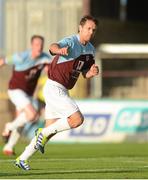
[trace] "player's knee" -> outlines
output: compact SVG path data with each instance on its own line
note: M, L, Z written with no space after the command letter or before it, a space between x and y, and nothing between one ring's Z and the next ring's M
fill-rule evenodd
M76 128L80 126L83 122L84 121L84 117L82 116L78 117L80 118L75 119L71 119L69 120L69 124L71 128Z
M37 112L35 111L27 114L29 122L30 121L36 121L37 117Z
M38 114L37 110L34 108L32 104L28 104L25 108L24 111L25 109L26 116L29 122L30 121L35 121Z

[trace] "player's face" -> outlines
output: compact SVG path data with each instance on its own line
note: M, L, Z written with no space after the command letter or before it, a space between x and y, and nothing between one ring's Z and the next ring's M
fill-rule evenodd
M40 38L37 38L33 39L31 46L32 46L32 51L36 57L37 56L38 56L42 53L43 49L43 42Z
M82 40L82 43L84 40L85 43L89 42L94 35L96 31L96 25L93 21L89 20L88 19L82 27L80 24L79 28L80 40Z

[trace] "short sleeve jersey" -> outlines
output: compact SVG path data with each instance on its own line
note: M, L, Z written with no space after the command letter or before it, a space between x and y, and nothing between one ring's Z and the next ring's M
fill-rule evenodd
M95 62L94 58L95 52L95 50L92 44L89 41L86 45L82 45L79 40L79 35L77 34L78 35L73 35L65 38L58 42L58 43L61 48L63 47L67 47L68 45L68 55L62 56L56 55L53 60L49 67L48 74L49 79L50 79L57 82L61 84L66 88L68 89L72 89L76 82L81 72L83 73L87 72L90 68Z
M13 66L13 70L11 78L9 84L9 89L21 89L29 95L32 96L36 87L38 79L40 75L42 70L46 64L49 64L51 60L51 56L43 52L37 59L32 59L31 56L31 50L27 50L27 51L21 53L17 53L11 56L6 58L6 63L8 64L12 64Z

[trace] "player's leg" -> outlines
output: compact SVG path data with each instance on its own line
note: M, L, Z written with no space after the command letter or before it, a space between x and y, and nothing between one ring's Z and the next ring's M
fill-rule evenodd
M37 115L37 111L36 110L33 106L31 100L31 98L24 92L20 90L8 90L10 99L14 104L16 107L20 112L19 114L12 122L6 123L4 130L2 134L2 136L7 136L10 132L11 131L20 127L22 127L29 121L30 121L34 120Z
M56 133L73 128L75 128L79 126L83 121L83 117L81 113L80 112L76 112L73 114L68 118L47 120L45 126L44 131L41 129L38 130L39 134L33 138L29 145L25 148L24 152L16 159L15 164L19 167L23 169L28 170L30 169L30 167L28 163L28 160L38 149L42 151L40 148L37 148L37 140L42 133L47 131L47 136L44 135L43 137L47 138L46 139L44 143L44 145L48 142L48 140L56 134ZM41 143L41 148L43 147L44 148Z
M35 148L36 142L36 135L31 141L29 145L27 146L26 147L22 154L17 158L15 162L16 166L17 166L25 170L29 170L30 168L29 163L28 165L28 160L35 152L36 154L37 149ZM49 120L47 126L48 124L48 126L54 123L56 121L54 120L50 121Z
M7 123L4 130L2 135L6 137L9 133L10 134L8 141L5 145L3 149L3 154L8 155L13 155L14 153L14 147L18 141L21 135L22 128L23 128L25 124L29 121L36 120L37 114L37 110L36 112L37 106L35 109L34 101L24 93L20 91L17 91L10 93L12 95L10 96L12 101L16 103L13 104L16 104L19 111L17 111L17 117L11 123ZM19 100L16 100L16 95L18 95L19 99L21 99L21 102L19 102ZM11 135L10 132L11 132L12 132ZM19 105L20 104L22 105Z
M34 121L35 120L37 115L37 111L35 109L30 102L29 104L28 104L24 107L19 115L11 122L7 123L6 127L6 131L12 131L16 129L25 125L26 123L30 121Z
M16 129L12 131L7 143L4 145L3 150L3 154L6 155L10 155L8 156L12 155L15 155L15 152L14 147L17 143L21 135L21 133L23 129L24 128L18 128L20 129Z
M7 124L6 123L5 130L3 132L2 136L5 143L6 143L4 147L3 148L3 154L6 155L15 155L14 147L17 142L19 139L21 135L22 129L24 128L19 128L18 130L16 129L12 131L8 131L10 130L6 128ZM16 117L20 115L18 114L22 113L18 110L16 110Z
M83 123L83 117L80 111L77 111L67 118L61 118L55 121L55 123L51 124L39 131L38 131L36 135L37 139L36 143L35 148L39 150L43 153L44 153L44 147L47 141L56 134L60 132L65 131L70 129L75 128L79 126ZM52 120L47 120L47 122L50 121Z
M53 123L49 125L48 126L48 121L50 122L51 120L45 120L47 121L46 125L47 124L45 128L42 129L42 134L47 137L51 135L51 134L55 134L59 132L60 132L74 128L75 128L81 125L83 121L83 117L80 111L77 111L67 118L62 118L58 119Z
M11 132L10 130L9 132L9 129L7 127L9 123L10 122L6 123L3 131L2 132L2 138L5 144L6 143L7 143L9 139ZM20 112L17 110L15 110L15 117L17 117L18 116Z
M31 118L26 118L26 116L25 112L21 112L18 116L19 117L16 117L12 123L7 124L3 133L3 137L5 134L5 137L9 135L8 141L5 145L3 149L3 154L8 155L12 155L16 154L14 152L14 147L17 143L21 135L22 130L25 125Z
M79 126L83 123L83 117L80 111L78 111L74 113L67 118L54 119L46 121L46 127L42 129L40 128L35 136L30 143L25 149L23 153L17 158L15 162L16 166L25 170L30 170L30 167L28 163L28 159L38 150L40 150L43 154L44 152L44 147L48 140L59 132L71 129L71 128L75 128Z

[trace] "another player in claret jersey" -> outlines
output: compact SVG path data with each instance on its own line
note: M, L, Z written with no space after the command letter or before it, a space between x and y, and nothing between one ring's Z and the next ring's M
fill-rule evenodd
M45 128L41 129L40 127L36 132L36 134L29 145L25 149L25 150L16 160L16 165L21 168L27 170L31 169L27 161L29 158L31 156L38 150L44 153L44 149L45 145L50 138L58 133L62 131L68 130L72 128L76 128L82 124L84 120L83 116L74 100L69 96L68 91L69 89L73 88L81 72L85 78L91 78L99 74L99 69L94 60L95 54L95 50L93 46L90 42L91 38L94 36L98 23L98 22L94 17L90 16L84 16L80 21L78 34L67 37L56 43L51 44L49 48L50 53L55 56L50 65L48 71L48 79L46 82L44 89L44 94L46 106L45 109L45 117L46 121Z
M3 58L0 58L0 66L2 66L6 64L10 64L13 65L13 70L11 78L9 82L8 93L10 99L15 106L16 108L16 112L17 116L16 117L12 122L6 123L4 130L2 133L3 138L8 139L8 141L4 147L2 152L6 155L13 155L14 153L14 147L16 144L21 134L21 131L24 126L27 122L32 122L37 120L38 118L38 111L36 106L36 101L33 97L34 92L39 78L42 70L44 69L45 65L49 64L51 61L51 56L48 54L43 52L44 39L42 36L38 35L33 35L31 39L31 48L23 52L12 54L14 55Z

